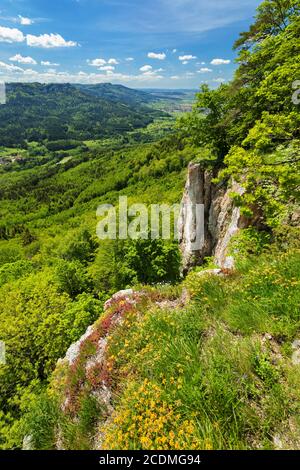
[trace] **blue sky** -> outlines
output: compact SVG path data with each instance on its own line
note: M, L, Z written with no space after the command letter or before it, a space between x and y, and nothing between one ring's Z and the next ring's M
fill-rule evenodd
M215 86L231 78L235 67L235 55L231 46L241 31L247 29L261 0L73 0L1 0L0 9L0 81L72 82L91 83L112 82L138 88L197 88L203 81Z

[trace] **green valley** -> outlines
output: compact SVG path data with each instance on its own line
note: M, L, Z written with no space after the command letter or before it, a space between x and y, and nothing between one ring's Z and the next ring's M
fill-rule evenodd
M5 342L6 360L0 363L0 449L63 450L300 450L300 118L299 105L292 100L294 82L300 79L300 8L297 0L264 0L259 7L252 25L236 41L237 69L232 80L213 88L203 83L195 96L193 90L132 89L119 85L12 83L7 86L8 102L0 108L0 341ZM119 196L127 196L129 204L143 203L149 211L152 204L179 204L187 194L193 194L197 185L195 198L203 203L205 220L205 254L200 265L195 256L183 270L184 240L143 237L100 240L96 234L98 205L107 204L118 208ZM216 245L224 244L230 265L216 263ZM191 181L191 168L198 169L201 181ZM187 227L192 239L194 226Z

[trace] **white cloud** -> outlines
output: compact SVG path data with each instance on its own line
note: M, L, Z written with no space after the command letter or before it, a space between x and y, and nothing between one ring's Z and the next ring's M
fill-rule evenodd
M33 77L37 77L39 75L37 71L30 69L25 69L23 73L24 73L24 75Z
M227 65L231 63L231 60L222 59L218 58L216 58L211 61L211 65L217 65L215 66L222 65Z
M60 72L49 69L48 71L41 73L31 69L24 70L18 67L6 64L0 62L0 69L2 64L6 66L4 68L8 74L4 76L4 81L11 82L29 82L52 83L83 83L88 84L107 83L109 76L109 81L116 83L120 83L121 82L131 84L133 87L143 83L152 84L165 78L153 71L144 74L130 75L119 73L112 71L106 71L106 73L91 73L89 74L81 71L73 74L68 72ZM18 69L20 73L16 78L15 70L12 69Z
M127 57L125 60L128 62L129 62L136 60L132 57Z
M192 55L181 55L183 56L179 56L179 60L183 62L185 62L191 60L197 59L197 57Z
M161 60L165 60L166 58L166 54L164 53L157 53L152 52L148 53L148 58L153 59Z
M142 75L142 76L147 78L148 77L149 79L153 79L158 80L156 79L160 79L164 78L160 75L158 75L157 71L150 70L145 72Z
M73 47L77 46L77 43L73 41L67 41L59 34L55 34L51 33L49 34L44 34L39 36L31 35L27 35L26 37L27 45L31 47L53 48L62 47Z
M187 61L183 61L182 64L185 65L189 64L189 62Z
M152 66L148 65L146 65L140 68L141 73L142 72L148 72L152 70Z
M18 19L17 21L22 25L31 25L35 22L32 19L18 15Z
M198 73L209 73L213 71L212 69L205 67L201 68L201 69L196 72Z
M16 54L16 55L10 58L9 60L13 62L17 62L22 64L26 64L37 65L37 63L33 58L29 57L23 57L22 55L18 54Z
M180 77L176 75L174 76L169 77L172 79L170 80L179 80L180 78Z
M99 67L104 67L107 63L109 67L110 66L118 65L119 63L116 59L112 58L110 58L107 62L105 59L101 58L97 58L97 59L86 61L88 62L90 66ZM100 70L110 70L108 69L100 68L102 69ZM112 67L111 70L112 70L116 67Z
M49 61L41 61L41 65L46 66L54 66L56 67L60 65L61 64L56 63L52 63Z
M172 50L173 55L174 54L178 51L177 50L176 48Z
M86 61L90 64L89 65L97 67L104 66L106 64L106 60L101 58L96 58L98 59L94 59L90 61L91 60Z
M23 69L17 66L11 64L7 64L1 61L0 62L0 69L2 69L9 72L23 72Z
M5 42L10 43L19 42L17 43L23 42L25 38L22 32L19 30L15 28L1 27L0 25L0 42Z
M111 71L115 70L115 67L110 65L105 65L107 66L103 66L99 68L99 70L104 71Z

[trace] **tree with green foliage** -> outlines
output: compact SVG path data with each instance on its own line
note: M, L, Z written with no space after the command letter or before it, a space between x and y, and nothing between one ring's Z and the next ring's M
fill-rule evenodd
M300 31L299 2L294 0L266 0L260 6L254 23L247 32L243 33L235 45L239 52L238 60L239 66L232 82L212 91L205 85L197 97L197 102L192 114L185 117L179 125L184 135L190 136L195 144L203 147L204 154L209 146L218 168L222 169L218 179L233 178L241 183L246 190L245 195L236 199L244 208L245 213L250 215L254 206L263 216L265 223L272 226L279 224L287 215L287 205L293 206L299 199L300 112L296 105L292 102L293 82L300 77Z

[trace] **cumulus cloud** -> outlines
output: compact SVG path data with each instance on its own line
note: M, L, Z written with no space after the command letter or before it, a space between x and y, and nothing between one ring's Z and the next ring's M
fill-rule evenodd
M37 63L33 58L29 57L23 57L22 55L18 54L16 54L16 55L10 58L9 60L13 62L17 62L23 64L37 65Z
M205 67L202 68L196 72L200 73L209 73L213 71L212 69Z
M27 35L26 37L27 45L31 47L53 48L66 47L73 47L77 46L77 43L73 41L67 41L59 34L55 34L51 33L49 34L43 34L39 36L31 35Z
M0 25L0 42L14 43L15 42L19 43L24 41L25 38L22 32L16 28L1 27Z
M196 59L198 57L191 55L181 55L183 56L179 56L179 60L183 62L184 62Z
M34 22L35 21L29 18L25 17L24 17L20 15L18 15L18 17L17 21L22 25L29 26L27 25L32 25Z
M136 60L132 57L127 57L125 60L128 62L129 62Z
M172 79L170 80L179 80L180 78L180 77L176 75L174 76L169 77Z
M40 75L39 74L37 71L30 69L25 69L23 72L26 77L28 76L31 77L35 77L35 78Z
M23 72L23 69L17 66L11 64L7 64L1 61L0 62L0 69L4 70L8 72Z
M159 53L149 52L148 54L148 58L153 59L161 60L165 60L166 58L166 54L164 53Z
M211 61L211 65L216 65L214 66L223 65L227 65L231 63L231 60L216 58Z
M105 65L107 66L103 66L99 68L99 70L104 71L111 71L115 70L115 67L110 65Z
M56 67L60 65L59 63L52 63L49 61L41 61L41 65L46 66L52 66Z
M95 59L86 61L90 64L89 65L96 67L104 66L106 64L106 60L101 58L97 58Z
M109 81L116 83L124 82L132 84L133 87L143 83L152 84L165 78L155 72L156 71L150 71L146 74L142 73L135 75L124 74L111 71L96 73L86 73L82 71L76 73L72 73L60 71L54 71L54 69L50 69L44 72L40 72L30 69L24 70L18 67L0 62L0 69L5 69L3 80L9 82L29 82L52 83L77 83L88 84L107 83L109 76ZM16 68L20 72L16 77L15 70Z
M141 66L140 71L144 73L144 72L148 72L152 70L152 66L148 65L146 65L142 67Z
M110 65L117 65L120 63L114 58L110 58L107 63Z
M89 65L96 67L101 67L106 66L104 65L111 66L118 65L119 63L115 58L111 58L108 60L102 59L104 58L97 58L95 59L86 61L90 64ZM100 70L110 70L108 69L103 69L103 68ZM116 67L112 67L111 70L112 70Z

